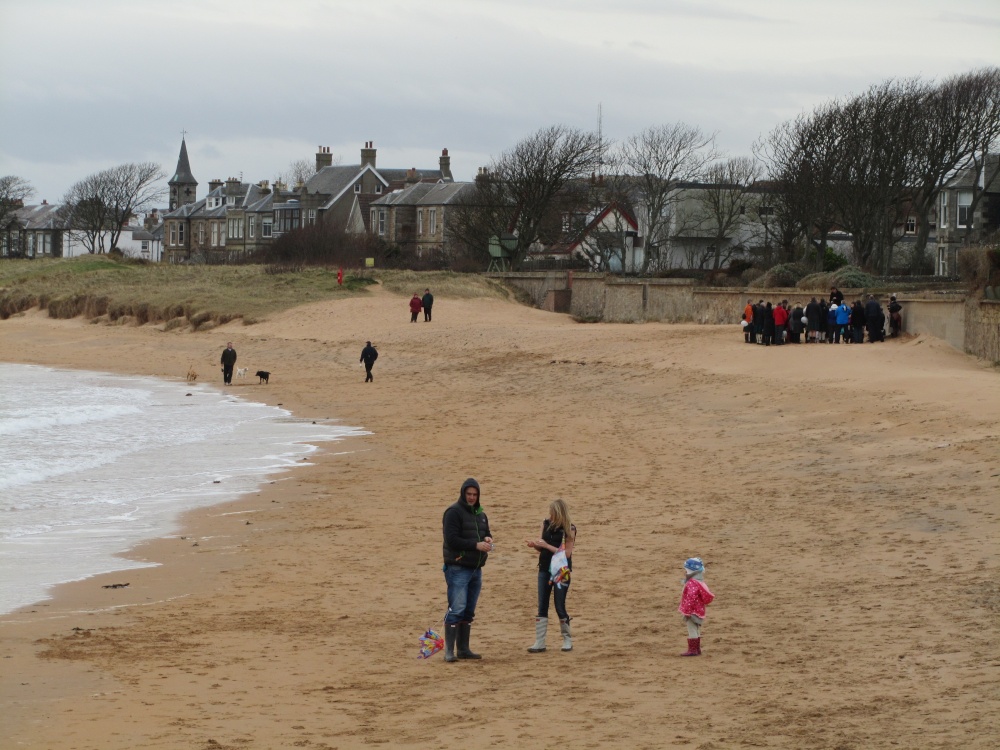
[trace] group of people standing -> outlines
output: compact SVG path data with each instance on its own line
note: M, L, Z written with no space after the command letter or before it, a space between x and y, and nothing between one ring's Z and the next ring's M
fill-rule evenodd
M445 510L443 518L443 570L447 588L448 608L444 619L445 635L445 662L483 658L470 649L470 634L482 585L482 569L495 546L487 515L480 502L480 485L473 477L462 484L458 500ZM577 528L571 519L568 504L561 498L551 502L537 538L525 540L527 547L538 551L537 606L535 621L535 642L526 650L535 655L546 651L550 601L554 603L562 639L561 652L572 652L571 618L567 611L566 602L571 579L572 560L577 538ZM701 656L700 633L705 614L705 606L715 597L704 583L704 566L700 558L689 558L684 565L686 575L679 608L688 631L688 651L681 656ZM560 567L555 574L552 567Z
M787 299L776 303L748 299L742 317L745 342L767 346L791 343L863 343L867 332L869 342L884 341L886 316L879 301L871 293L864 305L859 298L850 305L838 288L832 286L829 300L825 302L814 297L804 307L800 304L790 305ZM902 327L901 306L893 294L888 307L891 337L899 336Z

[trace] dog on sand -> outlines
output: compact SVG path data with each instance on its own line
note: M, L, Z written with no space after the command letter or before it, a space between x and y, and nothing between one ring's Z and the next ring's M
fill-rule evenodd
M248 371L248 367L240 367L242 368L237 368L236 373L237 378L241 379L245 379Z
M267 384L270 376L270 372L268 371L258 370L255 375L259 378L259 384L264 383L262 384Z
M186 377L186 382L194 382L198 376L196 371L194 371L193 367L189 367Z

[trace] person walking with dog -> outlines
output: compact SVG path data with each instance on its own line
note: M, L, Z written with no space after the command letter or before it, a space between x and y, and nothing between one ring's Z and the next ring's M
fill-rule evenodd
M363 363L366 370L366 375L365 382L373 382L372 368L378 357L377 349L372 345L371 341L367 341L365 346L362 351L359 361Z
M411 323L417 322L417 317L421 311L422 307L422 299L416 292L411 299L409 305L411 316Z
M233 346L232 342L227 342L227 346L222 353L221 358L221 362L224 379L224 384L231 385L235 363L237 359L237 354Z
M445 662L469 659L480 659L482 655L472 652L469 645L471 625L474 620L476 608L482 585L482 570L494 545L487 516L480 503L480 486L474 478L469 478L462 484L459 499L445 510L443 517L443 569L447 587L448 608L445 617Z
M561 499L556 499L549 504L549 516L543 522L539 539L526 541L528 547L539 551L537 584L538 588L538 608L535 622L536 642L528 649L529 654L545 652L548 621L549 601L553 599L563 641L561 651L572 651L570 624L571 619L566 610L566 601L572 568L572 556L576 539L576 528L571 521L567 503ZM556 581L550 570L553 555L561 551L566 554L566 572Z
M426 289L421 301L424 313L424 322L431 322L432 316L432 309L434 298L429 289Z

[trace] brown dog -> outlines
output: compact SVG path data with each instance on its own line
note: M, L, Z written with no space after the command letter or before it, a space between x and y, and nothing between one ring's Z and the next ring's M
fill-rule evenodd
M189 367L186 377L187 382L195 382L198 376L196 371L194 371L193 367Z

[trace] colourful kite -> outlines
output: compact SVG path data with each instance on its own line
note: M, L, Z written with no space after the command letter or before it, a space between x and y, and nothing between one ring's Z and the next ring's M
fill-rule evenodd
M444 639L435 631L429 628L420 638L420 651L418 655L418 659L425 659L429 658L444 648Z

